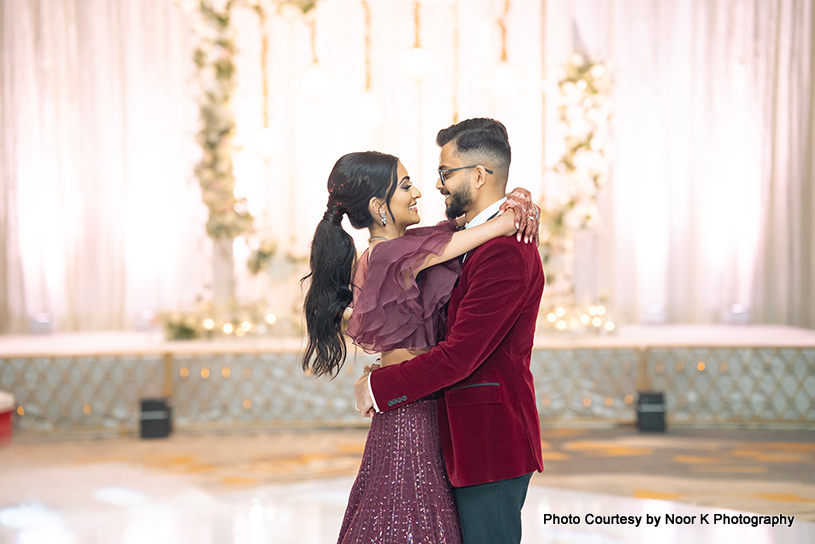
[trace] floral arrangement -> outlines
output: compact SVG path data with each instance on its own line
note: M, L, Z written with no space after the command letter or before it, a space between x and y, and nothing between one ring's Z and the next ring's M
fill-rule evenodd
M551 171L557 181L555 194L541 200L541 252L543 261L547 268L547 300L551 308L544 311L538 324L551 330L604 334L611 333L616 329L602 300L580 304L575 301L573 277L574 259L574 234L579 231L593 229L601 223L596 194L604 187L608 171L609 122L611 117L611 104L609 98L611 79L606 65L574 52L570 57L564 76L558 83L561 102L559 109L559 125L564 136L565 150Z
M234 80L235 66L233 58L235 53L234 30L230 25L231 12L238 2L234 0L200 0L197 4L197 16L195 32L199 40L193 58L196 66L200 93L199 98L199 109L202 128L196 137L203 150L201 161L194 168L202 191L202 198L210 213L206 226L208 235L214 239L222 238L233 239L249 230L254 219L247 209L245 199L236 198L234 192L235 181L232 160L234 149L232 142L235 130L235 121L231 100L235 84Z
M609 99L610 78L606 65L601 62L596 62L578 53L573 53L567 65L565 77L558 82L562 102L559 108L560 125L565 135L566 150L552 170L559 180L560 194L541 202L542 244L552 243L567 233L596 227L600 220L596 199L597 192L603 188L608 168L609 121L611 116L611 105Z
M178 311L164 314L158 316L164 327L166 340L188 340L198 338L201 334L201 328L200 321L195 314Z
M234 304L224 312L215 307L212 303L199 300L197 309L169 312L158 316L163 326L167 340L186 340L199 338L214 339L244 338L278 336L291 336L301 334L299 322L293 318L279 317L262 302L240 306Z
M271 238L263 238L257 245L257 247L253 247L247 262L247 267L252 274L257 274L261 271L269 268L271 261L277 250L277 241Z

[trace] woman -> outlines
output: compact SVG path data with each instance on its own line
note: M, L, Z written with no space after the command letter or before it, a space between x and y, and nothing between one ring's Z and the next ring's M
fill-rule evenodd
M429 349L445 336L445 307L462 267L457 257L491 239L516 233L513 212L506 213L480 226L460 231L455 221L447 221L434 227L407 229L421 220L415 206L422 194L411 184L407 171L396 157L376 152L347 154L337 161L328 179L328 207L315 232L310 255L310 285L304 307L309 340L302 363L304 368L317 375L336 375L344 362L347 351L341 324L346 307L353 306L347 333L365 351L381 353L381 365L397 364ZM437 430L436 400L427 398L383 414L374 414L358 476L353 486L338 543L420 542L424 544L461 543L460 531L455 504L442 459ZM347 215L354 229L369 228L369 246L353 270L356 252L352 237L341 228L342 215Z

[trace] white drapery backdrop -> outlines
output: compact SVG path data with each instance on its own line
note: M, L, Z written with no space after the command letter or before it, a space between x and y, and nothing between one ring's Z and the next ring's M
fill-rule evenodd
M426 224L441 217L441 200L433 189L438 152L433 142L437 129L471 116L496 116L508 126L514 153L511 183L542 191L544 167L558 160L557 96L546 92L574 46L610 62L614 73L614 165L610 188L601 196L606 217L599 233L578 239L578 291L606 291L621 321L639 321L646 305L662 306L671 321L716 322L731 304L749 305L754 320L815 327L813 225L809 217L813 208L813 9L806 0L693 2L641 0L512 1L506 16L507 58L520 78L516 90L490 88L503 48L498 20L506 8L505 1L421 1L419 38L426 57L422 78L411 77L405 56L415 43L414 3L403 0L370 0L370 89L366 92L366 9L358 0L321 0L314 14L316 55L331 84L307 91L312 52L309 19L271 12L263 29L253 11L237 10L237 140L244 147L235 160L238 196L246 196L260 228L273 233L282 251L302 255L325 205L325 179L336 158L349 151L375 149L399 155L424 194L419 206ZM210 248L204 232L205 213L192 169L196 155L197 110L193 99L191 19L171 1L0 0L2 63L0 71L0 211L0 330L23 331L34 313L50 312L63 330L130 327L137 312L189 306L211 283ZM264 296L241 264L249 249L236 241L238 296L247 302ZM262 31L270 41L266 63L269 133L263 135Z
M815 223L810 219L815 206L815 41L815 11L811 2L797 0L765 1L742 0L688 1L623 0L619 1L576 0L573 4L577 35L587 48L612 60L615 74L615 152L613 186L607 201L608 220L601 233L602 270L617 311L630 319L640 317L648 306L657 307L671 322L718 322L733 304L748 307L753 321L815 327Z

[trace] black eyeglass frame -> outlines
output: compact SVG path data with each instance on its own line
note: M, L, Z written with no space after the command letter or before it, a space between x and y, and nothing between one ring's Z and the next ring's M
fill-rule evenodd
M456 168L446 169L438 169L439 178L441 182L442 186L445 186L446 181L444 177L446 174L460 170L474 168L478 166L484 166L476 164L476 165L465 166ZM493 171L484 167L485 171L490 174L494 173Z

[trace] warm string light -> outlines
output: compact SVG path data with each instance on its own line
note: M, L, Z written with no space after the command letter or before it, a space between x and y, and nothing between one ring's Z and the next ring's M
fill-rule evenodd
M602 305L593 305L588 308L583 309L577 308L567 308L563 306L558 307L548 312L546 316L545 324L553 327L560 331L571 330L580 330L593 331L596 333L604 332L611 333L616 329L615 323L606 317L607 309Z
M264 129L269 129L269 114L268 67L267 63L268 55L268 37L266 27L266 13L262 6L258 3L257 11L259 16L259 20L261 32L261 62L262 84L263 106L263 123Z
M312 64L318 64L318 59L316 45L316 17L312 17L309 23L310 29L310 44L312 56Z
M510 0L505 0L504 11L502 15L498 20L498 25L500 29L501 33L501 62L507 62L507 33L506 18L510 9Z
M406 54L405 61L408 73L413 77L418 80L423 77L425 65L425 56L421 46L420 32L421 28L420 21L420 2L414 1L413 7L414 9L414 44L412 49Z
M453 123L455 124L459 122L458 103L459 77L459 4L457 1L453 7L453 19L454 23L453 28L453 38L454 42L453 53Z
M508 61L507 33L508 35L507 18L508 14L511 8L511 4L510 0L505 0L503 13L497 20L497 24L500 30L501 36L501 49L500 60L495 70L495 75L486 83L496 95L503 96L508 96L516 93L522 84L522 79L515 68Z
M370 92L371 86L371 13L369 4L367 0L362 0L362 4L365 15L365 69L366 77L365 90Z
M545 82L547 73L546 66L546 0L543 0L541 7L541 42L540 46L541 50L541 79ZM546 96L546 92L541 92L542 106L542 111L541 126L542 130L541 139L541 163L544 176L546 172Z
M414 24L415 34L414 45L414 49L421 49L420 34L420 2L415 0L414 5Z

